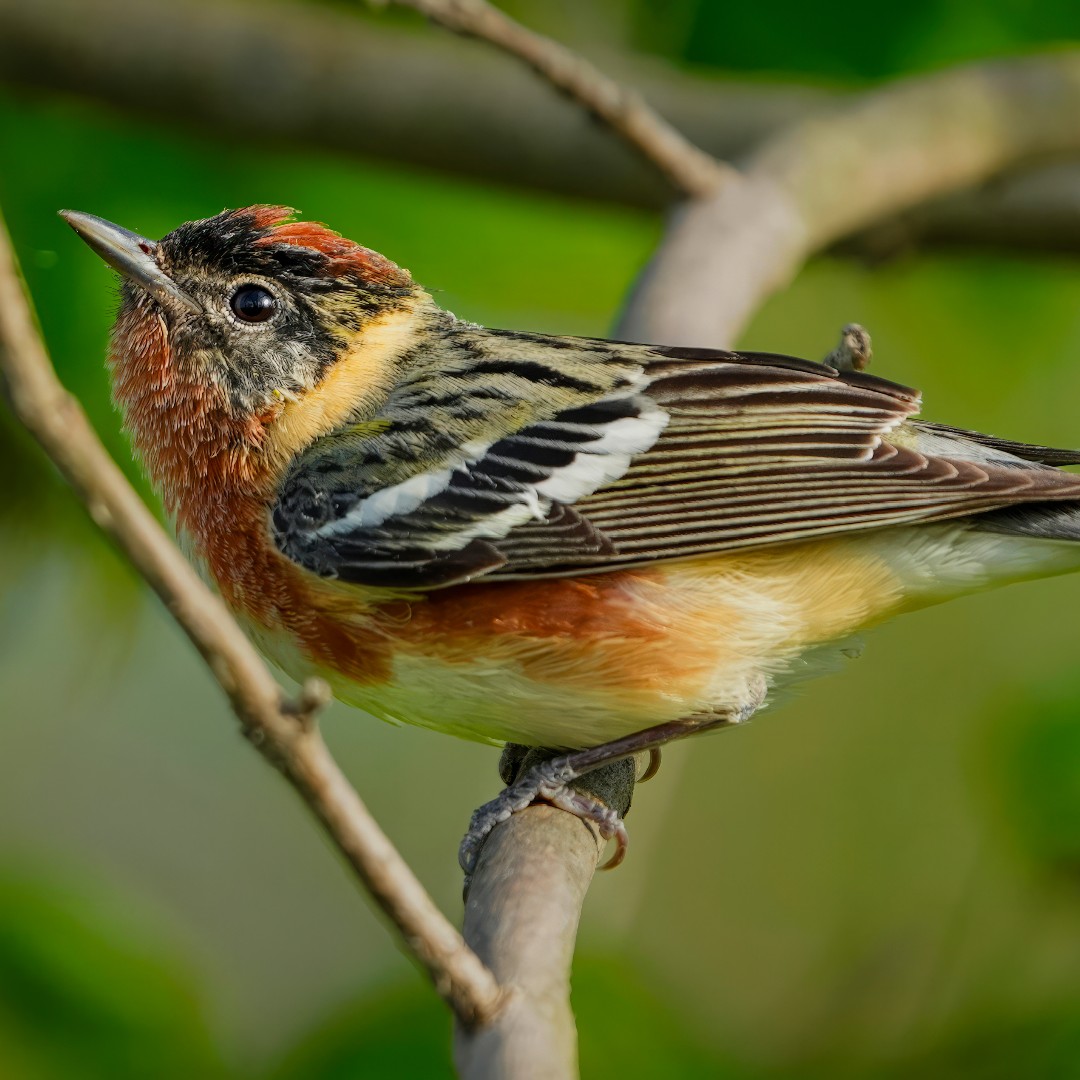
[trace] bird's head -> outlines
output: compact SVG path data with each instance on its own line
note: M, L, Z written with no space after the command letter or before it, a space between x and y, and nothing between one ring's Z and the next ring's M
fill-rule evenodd
M273 440L268 433L290 407L315 394L344 359L355 356L361 343L387 338L387 326L411 326L418 307L431 302L405 269L319 224L295 221L285 206L254 206L183 224L156 243L89 214L65 211L61 214L98 255L122 275L121 298L110 354L115 393L139 453L167 502L176 502L174 487L228 449L242 446L248 461ZM390 361L371 356L359 378L370 378L372 394L392 375Z
M370 322L411 304L417 291L409 273L374 251L346 239L321 224L291 221L293 210L277 206L254 206L183 224L156 243L91 215L66 211L62 214L78 234L124 278L113 349L114 361L137 360L148 338L163 333L172 365L218 390L237 415L257 413L281 397L311 389Z

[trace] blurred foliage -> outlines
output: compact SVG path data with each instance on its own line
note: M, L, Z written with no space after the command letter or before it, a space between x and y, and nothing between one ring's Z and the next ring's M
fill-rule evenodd
M449 1055L450 1017L444 1006L419 980L357 999L312 1031L270 1071L226 1065L205 1023L194 982L179 974L184 964L146 934L123 925L120 912L103 897L88 898L59 888L8 877L0 881L0 1076L22 1080L77 1077L87 1080L157 1080L265 1076L269 1080L381 1080L389 1076L436 1078L453 1076ZM758 1074L718 1059L665 996L618 956L584 955L575 966L573 1000L580 1027L580 1050L583 1075L743 1078Z
M573 1004L578 1023L581 1067L583 1076L677 1076L689 1080L744 1078L752 1072L721 1060L672 1004L671 997L650 986L635 968L617 956L585 953L576 959L573 982ZM378 1080L390 1076L449 1078L453 1075L448 1053L451 1023L445 1009L427 989L414 984L353 1003L312 1034L288 1056L271 1080Z
M716 0L644 0L636 6L634 43L637 47L660 52L667 57L741 73L780 73L849 81L880 79L913 71L1073 41L1080 37L1080 7L1072 0L1042 0L1038 3L1010 0L912 0L904 4L870 5L853 0L834 0L826 5L808 4L799 0L772 0L749 15L745 8Z
M433 1080L452 1080L454 1073L450 1059L451 1018L445 1007L427 988L414 981L406 986L384 989L338 1010L333 1017L314 1031L286 1056L280 1067L271 1074L271 1080L380 1080L389 1076L423 1077Z
M1002 635L1016 627L1067 623L1080 593L1067 580L967 602L882 635L883 663L869 660L802 705L690 758L681 747L640 800L633 860L593 888L573 984L585 1077L906 1077L1049 1080L1080 1075L1080 680L1050 681L1074 659L1068 633ZM16 877L0 878L0 1076L20 1079L257 1076L279 1080L450 1075L447 1014L340 882L291 802L278 809L278 787L226 732L176 635L147 620L136 584L0 404L0 453L6 480L0 507L0 759L9 764L0 793L0 861L31 851L66 880L110 880L110 897ZM603 333L663 225L647 216L274 146L237 148L207 134L135 122L71 99L50 101L0 92L0 197L57 367L129 474L141 484L112 408L102 360L113 302L110 275L54 215L61 206L91 211L153 236L227 205L284 201L401 261L459 315L492 324L570 333ZM938 256L874 269L823 260L766 307L746 336L748 346L822 356L845 321L862 320L875 335L877 372L930 389L930 416L1022 438L1075 445L1080 379L1080 270L1074 262ZM600 0L618 34L668 59L748 73L863 81L1080 36L1080 10L1072 1L922 0L894 7L780 2L752 11L715 0ZM431 734L389 733L349 718L335 733L347 767L446 903L459 887L448 852L478 788L447 777L465 753ZM507 8L553 33L597 29L577 4L517 0ZM432 815L409 793L435 785L454 811ZM189 924L206 951L177 949L168 920ZM165 909L165 925L145 921L144 889ZM665 826L674 815L691 820L694 843Z
M888 1077L917 1077L921 1080L1017 1080L1035 1077L1050 1080L1076 1080L1080 1075L1080 1002L1076 1002L1071 1011L1041 1016L1018 1022L1015 1018L1005 1018L957 1037L939 1049L930 1057L908 1061L888 1073Z
M1080 886L1080 701L1080 681L1074 680L1030 688L1028 694L1016 696L1001 713L999 738L994 745L993 788L1001 802L1004 822L1015 835L1023 851L1041 869L1050 871L1075 886Z
M224 1076L224 1068L198 1010L194 990L177 975L177 957L154 957L153 946L122 921L105 919L85 900L39 884L8 878L0 879L0 1075L21 1080L72 1076L92 1080L175 1080Z

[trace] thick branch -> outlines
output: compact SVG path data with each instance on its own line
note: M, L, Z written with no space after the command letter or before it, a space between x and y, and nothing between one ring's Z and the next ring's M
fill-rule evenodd
M1066 55L971 68L895 86L823 119L811 121L765 143L744 175L728 181L713 195L682 206L616 333L622 338L692 344L724 344L772 291L788 280L811 253L875 219L986 178L1016 162L1055 152L1080 150L1080 130L1072 119L1080 113L1080 55ZM555 852L543 833L559 824L559 816L533 809L494 830L469 894L466 937L509 985L530 972L537 950L556 959L545 970L554 977L529 991L491 1027L458 1040L458 1060L466 1077L486 1077L526 1060L547 1021L562 1055L568 1042L567 983L557 979L572 948L578 909L595 865L596 851L575 841L571 825L563 821ZM840 348L844 362L855 366L868 359L869 339L852 326ZM523 933L514 912L550 906L562 917ZM546 1075L574 1075L574 1070L550 1059Z
M490 50L430 35L395 32L346 12L292 3L257 4L249 0L0 0L0 79L12 85L77 94L124 109L249 141L292 141L475 176L482 179L658 209L670 204L675 191L656 170L576 107L515 69L514 61ZM631 65L621 59L614 71L708 154L727 160L739 159L777 129L843 103L851 97L808 87L780 87L687 76L638 58ZM872 252L915 241L1077 250L1080 246L1080 165L943 201L905 216L902 231L879 232L853 250Z
M588 826L551 806L533 806L498 828L485 845L466 904L464 926L466 938L503 985L513 988L505 1008L493 1024L456 1034L455 1058L460 1075L468 1080L567 1078L577 1076L577 1037L568 994L570 974L580 913L602 846Z
M836 115L799 126L763 145L744 177L728 169L711 181L712 191L684 205L622 319L620 337L691 344L728 341L773 288L785 282L812 252L875 220L1044 154L1080 149L1080 136L1071 121L1080 103L1080 56L971 69L895 87ZM463 1077L576 1076L576 1037L568 1000L569 974L581 905L596 865L597 849L565 815L535 807L506 821L489 837L468 894L465 936L514 994L513 1002L492 1025L457 1034L456 1055ZM522 31L480 0L397 0L519 55L557 87L587 102L600 77L587 68L582 79L572 76L584 66L564 50ZM840 346L843 362L858 366L869 357L869 340L861 328L849 327ZM1054 107L1035 125L1026 116L1050 99ZM625 137L619 115L593 109ZM613 778L610 772L592 778L604 784Z
M365 807L332 758L315 724L315 713L329 694L320 682L307 685L297 702L283 702L280 687L219 599L212 594L142 502L99 441L79 405L60 384L45 351L24 294L6 230L0 220L0 367L13 408L83 501L95 522L109 535L156 592L195 645L227 695L247 737L290 781L426 970L463 1025L485 1022L496 1014L503 995L494 978L437 908Z
M484 846L473 878L467 889L464 936L509 992L508 1003L492 1023L470 1029L457 1028L454 1056L461 1076L467 1080L550 1080L566 1080L577 1075L577 1043L575 1023L569 1000L570 973L582 905L604 845L591 825L550 806L536 805L514 816L494 830ZM575 785L625 814L629 807L635 776L635 762L625 760L586 776ZM537 750L517 760L513 772L527 769L548 754Z
M645 273L620 332L634 339L678 344L719 346L731 343L761 302L793 277L807 257L854 231L930 199L980 183L1013 166L1048 156L1080 153L1080 54L1071 52L977 65L900 83L767 141L753 157L740 183L728 183L712 197L681 208L649 270Z

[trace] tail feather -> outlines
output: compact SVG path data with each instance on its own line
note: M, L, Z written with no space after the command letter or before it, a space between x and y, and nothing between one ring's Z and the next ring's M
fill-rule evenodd
M916 424L920 430L930 432L945 437L956 437L1022 460L1050 466L1063 466L1080 464L1080 449L1062 449L1004 439L982 433L921 420Z
M1039 503L1023 504L983 514L973 520L974 527L980 530L1016 536L1026 536L1040 539L1064 541L1080 541L1080 502L1063 502L1059 503Z
M918 420L910 423L910 429L916 436L915 445L921 452L1015 468L1054 471L1063 466L1080 465L1080 450L1062 449L1010 440L946 425ZM1080 500L1048 501L1044 498L985 512L970 519L973 527L980 531L1020 537L1075 542L1080 541Z

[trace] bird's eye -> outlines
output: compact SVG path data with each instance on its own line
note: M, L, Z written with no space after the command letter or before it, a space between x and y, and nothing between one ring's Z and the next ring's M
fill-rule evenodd
M232 310L237 317L244 322L253 323L265 322L273 316L277 309L277 301L274 295L264 287L256 285L244 285L235 291L230 302Z

